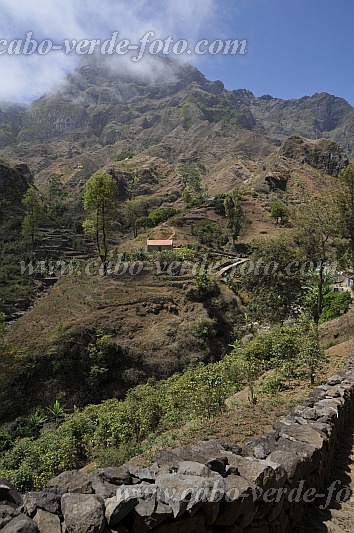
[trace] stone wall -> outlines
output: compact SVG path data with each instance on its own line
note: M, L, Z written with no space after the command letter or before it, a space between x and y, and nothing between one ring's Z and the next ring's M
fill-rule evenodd
M117 468L99 469L87 475L79 471L65 472L51 481L47 489L39 493L28 493L22 496L5 480L0 480L0 529L5 533L91 533L142 533L152 531L156 533L242 533L284 533L294 531L311 499L328 486L335 453L346 425L351 424L354 411L354 358L350 358L345 370L332 377L326 384L314 389L303 405L297 407L294 412L282 418L275 424L272 432L241 446L214 440L178 448L169 452L159 451L156 461L150 468L140 468L130 464Z

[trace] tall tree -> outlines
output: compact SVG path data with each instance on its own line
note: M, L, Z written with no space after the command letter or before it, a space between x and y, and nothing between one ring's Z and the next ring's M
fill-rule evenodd
M102 171L98 171L91 176L87 183L83 201L84 201L84 208L87 213L87 217L83 224L84 230L86 234L94 238L99 256L102 262L104 276L107 272L108 238L112 220L116 205L117 191L116 185L112 177L108 174Z
M231 231L233 243L234 244L239 237L244 219L243 211L240 200L241 199L241 195L240 191L236 190L231 194L227 196L224 201L225 214L228 220L228 225Z
M282 323L287 319L295 314L299 307L304 279L301 269L301 264L305 258L302 250L296 244L291 235L286 234L263 239L253 243L253 252L250 263L245 265L245 272L241 278L242 287L251 294L251 301L249 309L253 317L257 320L265 320L271 323Z
M340 185L337 189L338 192L335 196L336 203L338 211L339 231L342 236L349 241L351 256L351 264L354 273L354 163L352 163L340 172L339 179Z
M316 326L318 326L323 306L323 297L325 281L325 271L326 265L330 259L333 248L333 240L337 234L337 223L335 206L332 198L326 197L327 198L315 199L308 203L298 207L293 213L292 220L297 231L297 237L300 247L304 250L307 260L313 262L318 277L317 292L317 304L314 309L313 318Z
M33 250L35 249L35 243L39 228L45 217L45 214L42 202L38 192L34 187L30 187L27 191L23 197L22 202L24 206L25 210L25 215L24 219L22 223L22 233L25 239L29 239Z
M64 213L67 208L66 202L67 194L64 190L62 181L60 175L56 174L51 174L48 180L48 184L47 188L45 192L45 197L48 208L48 215L56 219Z

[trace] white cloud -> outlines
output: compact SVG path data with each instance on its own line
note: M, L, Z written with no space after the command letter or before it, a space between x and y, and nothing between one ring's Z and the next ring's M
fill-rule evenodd
M179 0L179 2L168 2L161 0L103 0L99 2L91 0L34 0L2 0L0 27L0 38L9 40L24 38L26 33L30 31L39 42L48 37L60 45L64 39L108 39L112 31L119 31L119 39L128 38L136 45L147 31L154 31L157 38L165 38L172 34L175 39L187 39L193 45L196 40L209 37L211 31L214 35L217 24L217 10L220 6L220 0L204 0L200 3L189 0ZM54 87L72 69L79 59L75 54L66 55L54 51L41 57L35 54L29 56L0 54L0 100L21 101L29 101ZM144 68L140 62L135 64L134 69Z

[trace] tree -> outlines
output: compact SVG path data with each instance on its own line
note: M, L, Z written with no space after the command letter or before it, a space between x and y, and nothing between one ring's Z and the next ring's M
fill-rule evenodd
M280 221L281 223L286 219L288 212L287 207L282 203L278 201L277 201L272 204L271 209L271 217L274 218L277 225L278 225Z
M45 193L45 196L48 207L48 215L54 218L57 218L63 214L67 208L66 203L67 193L63 189L63 184L60 175L56 174L51 174L48 181L48 186Z
M231 194L227 196L224 201L225 214L228 220L228 225L231 231L233 243L234 245L239 236L242 226L244 219L243 211L240 200L241 196L240 191L236 190Z
M336 236L337 232L337 228L336 215L333 202L328 198L315 199L308 203L298 207L293 213L292 219L296 229L298 243L304 252L307 260L313 263L318 282L317 287L317 302L312 317L317 327L318 325L323 307L323 300L325 284L325 270L327 262L330 258L333 246L333 240Z
M321 346L318 333L318 329L314 323L304 320L301 326L302 330L302 342L299 354L299 361L303 367L305 376L311 378L309 379L312 386L315 382L316 373L323 368L323 366L327 359L327 357Z
M352 163L340 172L339 179L340 185L337 190L339 190L335 196L335 199L338 212L339 229L342 236L349 240L352 268L354 272L354 163Z
M112 177L108 174L102 171L98 171L91 176L87 183L84 198L84 208L88 215L83 224L85 233L91 236L95 239L97 250L103 266L103 272L105 276L107 272L108 238L109 232L116 204L116 198L117 194L116 185Z
M253 253L249 265L245 264L246 272L241 279L242 287L251 294L250 312L256 320L266 320L272 323L282 323L288 318L296 314L299 308L304 281L300 266L305 258L304 254L294 241L291 235L280 235L273 238L262 239L253 244Z
M25 208L25 215L24 219L22 223L22 233L25 239L30 239L31 245L33 251L35 248L35 243L39 228L45 217L44 209L39 194L34 187L30 187L27 191L23 197L22 202Z

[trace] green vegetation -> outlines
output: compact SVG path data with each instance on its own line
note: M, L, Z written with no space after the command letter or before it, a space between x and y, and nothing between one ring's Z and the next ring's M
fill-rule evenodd
M243 210L241 204L241 194L239 190L235 190L231 195L227 195L224 201L225 214L228 220L228 226L231 231L232 239L234 245L240 235L241 230L244 220L244 215Z
M54 221L58 226L68 209L67 200L68 194L64 191L64 187L61 178L58 174L52 174L49 178L47 187L44 195L46 203L48 217Z
M130 151L126 151L122 152L113 157L113 161L117 161L118 162L133 158L134 157L134 153Z
M193 234L197 237L200 244L209 246L216 245L220 247L224 246L228 241L228 237L223 233L222 229L219 224L208 220L201 220L193 224L192 230Z
M156 209L150 212L148 216L151 222L152 226L156 226L166 221L177 213L177 209L170 207L172 208L164 208Z
M198 205L204 201L207 196L207 192L203 188L201 180L200 174L196 168L192 165L185 163L178 165L177 170L180 176L182 177L184 189L183 188L182 198L187 207L191 207L195 205Z
M288 216L288 210L286 206L281 202L277 201L272 204L271 209L271 216L275 221L277 225L286 221Z
M24 196L22 202L25 209L25 217L22 223L22 233L25 239L30 241L32 249L33 251L35 249L36 239L38 235L39 228L45 217L44 208L40 197L38 192L32 187L30 187Z
M103 265L104 273L106 273L107 269L108 241L109 231L111 226L112 218L116 205L116 194L117 196L116 184L111 176L101 171L97 171L90 179L87 183L84 198L84 208L88 215L83 224L84 230L86 234L94 238L99 256Z
M226 410L225 399L245 385L249 386L251 402L256 402L256 380L266 371L275 371L278 377L277 386L285 387L293 380L305 377L313 379L324 360L323 354L311 329L308 324L301 323L295 326L279 327L259 335L245 347L237 346L221 361L205 365L200 363L161 381L151 380L130 390L124 400L110 399L98 405L89 405L82 410L76 408L68 415L58 401L49 412L54 425L38 431L38 427L45 422L38 411L24 421L27 428L34 428L31 436L16 437L15 428L10 426L1 436L0 476L8 478L21 490L41 489L52 476L66 469L78 468L90 461L106 460L114 457L118 464L147 449L158 435L167 430L199 417L209 419ZM101 361L94 348L94 359Z
M334 200L338 211L338 225L340 234L347 242L350 253L350 265L353 270L354 268L354 164L352 163L342 171L339 176L339 184L337 192L334 196Z
M323 302L323 308L321 314L321 321L324 322L336 318L340 316L348 311L349 307L353 300L349 292L329 292L324 295Z

